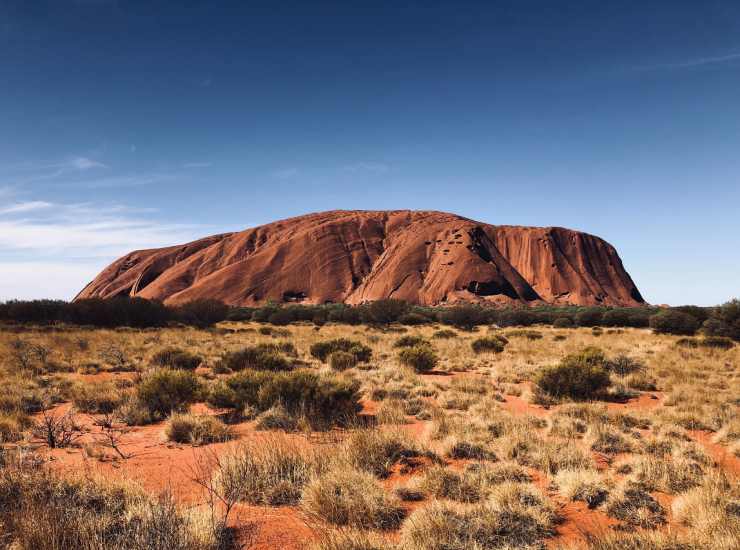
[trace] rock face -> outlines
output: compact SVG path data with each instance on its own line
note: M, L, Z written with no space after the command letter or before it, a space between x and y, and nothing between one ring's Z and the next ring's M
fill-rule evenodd
M500 305L537 304L636 306L645 303L613 247L598 237L568 229L488 225L448 213L429 211L329 211L284 220L239 232L212 236L183 245L132 252L111 264L80 292L76 299L95 297L137 296L175 304L202 298L214 298L232 305L255 305L268 301L316 304L332 302L355 304L391 297L422 305L464 302L476 302Z

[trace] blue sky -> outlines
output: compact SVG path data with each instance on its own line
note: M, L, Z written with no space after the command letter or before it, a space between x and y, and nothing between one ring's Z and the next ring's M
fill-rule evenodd
M248 2L0 1L0 298L73 297L107 262L132 249L178 243L212 233L235 230L299 214L330 209L439 209L495 224L558 225L594 233L614 244L643 294L652 303L711 305L740 295L740 6L738 2L327 2Z

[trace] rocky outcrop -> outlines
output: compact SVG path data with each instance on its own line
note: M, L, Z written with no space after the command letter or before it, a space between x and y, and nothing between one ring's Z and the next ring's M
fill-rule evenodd
M232 305L256 305L267 301L311 303L342 302L354 304L392 297L423 305L463 302L479 302L499 305L540 303L584 305L634 306L645 303L612 245L597 237L569 229L489 225L448 213L429 211L330 211L283 220L239 232L212 236L180 246L132 252L107 267L77 295L77 299L93 297L137 296L175 304L201 298L214 298Z

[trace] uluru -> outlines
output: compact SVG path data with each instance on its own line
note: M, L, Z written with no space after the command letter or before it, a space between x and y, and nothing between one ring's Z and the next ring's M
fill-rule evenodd
M392 297L424 306L470 302L495 305L571 305L638 306L645 303L614 247L596 236L564 228L492 225L445 212L399 210L395 211L332 211L303 215L236 232L210 236L186 244L131 252L108 266L77 295L76 299L126 296L147 298L175 304L208 297L235 306L250 306L267 302L332 303L356 304Z

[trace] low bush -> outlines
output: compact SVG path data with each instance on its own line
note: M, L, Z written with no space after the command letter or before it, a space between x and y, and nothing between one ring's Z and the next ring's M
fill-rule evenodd
M357 359L355 355L349 352L341 351L334 351L328 357L328 361L331 368L337 371L343 371L355 367L357 364Z
M700 325L699 321L692 315L673 309L666 309L650 317L649 324L655 333L660 334L689 335L689 336L694 334Z
M188 413L174 413L168 420L165 430L165 434L168 440L180 443L189 443L195 445L201 445L225 441L231 438L230 429L214 416L206 415L196 415Z
M154 416L164 417L172 412L178 412L186 409L195 401L200 389L200 384L197 377L193 372L167 369L158 369L145 376L137 389L137 394L140 401L149 411Z
M420 373L432 371L437 366L438 362L438 357L432 348L427 345L416 346L402 349L398 354L399 362L403 365L411 368Z
M475 339L471 343L471 347L474 353L478 354L483 353L499 353L503 352L508 340L504 337L497 335L492 336L483 337Z
M734 299L716 308L712 308L709 318L704 321L703 326L704 332L709 336L717 336L730 338L735 341L740 341L740 300Z
M543 368L536 376L535 383L542 391L554 397L569 397L575 399L588 399L596 397L604 391L610 384L609 372L603 367L603 354L600 354L602 359L599 359L599 354L592 350L585 350L578 354L567 356L557 365Z
M314 428L323 428L337 423L342 424L349 422L360 411L359 396L360 382L336 375L321 375L312 371L300 370L290 373L278 373L264 381L259 388L256 405L259 410L266 410L279 402L291 415L305 417Z
M697 338L689 337L683 337L676 340L676 346L687 348L693 348L695 349L699 347L699 341Z
M604 361L603 366L609 371L620 376L624 376L638 372L645 372L645 366L640 362L626 355L618 355L611 359Z
M394 342L393 347L398 348L403 348L419 346L425 345L429 345L429 342L421 336L415 335L405 335L398 339Z
M107 414L111 413L120 406L123 400L121 390L115 387L115 385L109 382L96 382L98 383L79 384L74 387L73 392L73 400L76 408L82 412L92 414Z
M293 364L283 356L276 345L268 344L261 344L255 346L247 347L240 350L228 353L221 360L222 365L233 371L239 371L249 369L253 370L274 371L285 371L293 369Z
M516 329L514 330L510 330L506 332L506 337L519 338L517 337L525 338L529 340L538 340L543 338L543 335L540 331L528 329Z
M337 423L343 424L352 420L360 409L359 383L343 376L332 374L322 374L307 370L297 370L289 372L276 372L246 370L235 374L211 387L207 401L214 406L241 410L250 407L263 412L279 404L292 417L305 419L314 428L325 428Z
M699 345L703 347L725 350L731 349L734 345L734 342L729 337L717 336L708 336L699 341Z
M457 333L453 330L447 329L436 330L432 335L432 337L438 339L449 339L457 337Z
M159 351L152 357L152 362L155 366L173 369L184 370L195 370L202 362L202 358L199 356L178 348L169 347Z
M568 317L557 317L553 322L553 327L558 328L571 328L575 326L573 320Z
M372 356L372 349L360 342L344 338L333 339L333 340L318 342L314 344L310 347L310 354L325 363L329 355L334 352L339 351L347 352L353 354L358 362L368 362Z

